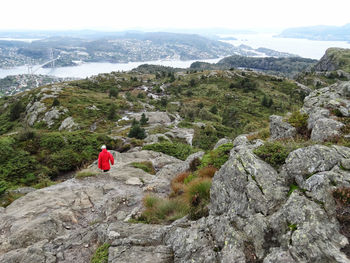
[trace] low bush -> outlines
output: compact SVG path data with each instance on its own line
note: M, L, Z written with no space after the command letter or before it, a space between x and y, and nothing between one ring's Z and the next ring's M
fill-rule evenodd
M288 118L288 122L293 126L296 128L297 133L303 136L308 138L310 135L310 133L307 127L307 125L308 115L305 113L301 113L300 111L296 111L292 113L292 115Z
M278 168L285 163L285 160L289 154L292 150L293 149L290 149L280 142L274 141L276 142L267 142L263 145L259 147L254 150L254 154L255 154L275 168L277 169Z
M135 162L131 163L131 166L135 167L133 168L137 168L141 169L146 172L153 175L156 173L154 168L152 162L148 161L143 161L145 162Z
M213 178L215 173L218 169L212 166L210 166L202 168L197 172L199 177L206 178Z
M198 151L198 150L191 147L190 145L181 143L163 142L160 143L150 144L143 147L143 150L150 150L163 153L177 158L181 160L186 160L187 157L192 154Z
M179 199L165 199L150 195L148 195L143 200L145 208L146 208L139 219L139 221L143 221L146 223L154 223L171 222L183 217L188 213L188 207L186 203Z
M201 162L200 168L211 166L218 169L228 160L230 151L233 147L233 143L229 143L219 146L218 148L211 151L204 155Z
M210 197L211 179L205 178L207 179L198 178L189 183L186 190L186 195L188 203L189 201L190 206L189 215L190 219L195 220L208 215L208 210L207 206L210 201Z
M86 178L87 177L91 177L96 175L96 173L88 171L84 171L86 172L78 172L75 176L75 178L80 179Z
M338 203L343 206L349 206L350 204L350 188L348 187L340 187L342 188L338 188L333 191L333 196Z
M182 194L184 191L184 182L187 177L191 174L189 171L178 174L171 182L171 188L173 192L173 194L178 195L178 194Z
M106 243L104 243L104 244L98 247L91 259L91 263L108 263L109 250L110 244Z

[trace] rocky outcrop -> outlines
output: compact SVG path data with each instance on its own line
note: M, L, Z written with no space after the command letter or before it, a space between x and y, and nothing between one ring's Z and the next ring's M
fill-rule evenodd
M271 140L284 139L291 138L295 136L296 135L296 131L295 127L294 127L288 123L283 121L283 117L281 116L273 115L271 116L270 117L270 138Z
M96 248L98 242L111 242L111 262L126 262L127 258L121 251L130 251L129 262L138 262L137 255L149 255L149 259L159 259L154 262L165 262L166 257L172 259L172 251L163 245L157 234L163 228L128 223L123 221L138 213L142 206L142 199L144 195L150 192L165 194L169 192L171 178L179 171L185 171L189 166L189 161L183 161L159 153L148 151L142 151L131 153L122 153L113 152L116 162L108 173L100 173L94 163L88 170L97 175L80 180L71 179L57 185L34 191L15 201L0 213L0 262L87 262ZM154 175L149 174L140 169L134 168L129 163L142 161L151 161L158 172ZM128 182L136 178L143 182L139 186Z
M339 225L335 217L335 202L330 194L336 181L337 186L349 186L348 180L350 173L339 169L339 162L350 157L350 149L345 147L329 147L317 145L296 150L290 154L280 173L254 155L251 150L259 144L251 144L242 137L235 140L230 159L214 176L211 192L210 215L185 228L178 229L169 233L168 243L174 250L175 262L350 262L349 258L340 250L348 244L347 238L340 234ZM290 192L290 186L294 182L302 191L297 190Z
M339 137L341 134L341 130L344 126L344 124L338 121L332 119L324 118L320 118L315 121L312 131L311 136L311 140L318 142L321 142L333 139Z
M80 126L75 123L73 118L72 117L68 117L64 119L61 124L59 128L59 131L64 130L66 130L70 131L80 128L78 127Z

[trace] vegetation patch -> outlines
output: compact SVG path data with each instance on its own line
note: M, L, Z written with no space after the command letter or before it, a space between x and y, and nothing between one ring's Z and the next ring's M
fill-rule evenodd
M200 168L202 168L210 166L214 167L218 169L228 160L230 151L233 147L233 143L227 143L229 144L224 144L213 150L204 155L201 162Z
M145 207L145 209L142 214L138 219L138 221L149 223L155 223L155 224L167 222L171 222L183 217L188 214L188 210L189 208L187 204L180 199L165 199L151 195L149 195L144 198L143 202Z
M108 249L109 251L110 244L106 243L104 243L104 244L97 248L97 249L92 257L90 262L93 263L108 263L108 258L109 254Z
M135 162L131 163L131 166L135 168L141 169L146 172L153 175L156 173L154 168L152 162L148 161L143 161L145 162Z
M85 172L78 172L75 177L75 178L79 179L83 179L83 178L96 176L96 173L88 171L83 171Z
M289 154L292 150L287 148L283 143L276 141L272 142L267 142L263 145L255 149L253 152L263 160L268 163L272 166L277 169L285 163L285 161Z
M288 118L288 122L294 127L295 127L298 134L306 138L306 139L310 137L310 132L307 127L307 121L309 116L305 113L301 113L300 111L294 111L290 117Z
M158 152L161 152L168 155L172 156L181 160L186 160L187 157L192 154L198 151L198 149L193 149L190 145L181 143L163 142L159 143L151 144L143 146L143 150L150 150Z

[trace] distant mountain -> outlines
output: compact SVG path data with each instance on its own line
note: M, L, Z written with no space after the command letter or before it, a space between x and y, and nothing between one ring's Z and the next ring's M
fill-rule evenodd
M194 70L211 69L219 69L242 68L246 68L255 70L260 71L291 77L307 69L316 64L317 60L310 59L298 57L277 58L271 57L256 58L252 57L247 57L235 55L233 56L227 57L214 64L200 62L196 62L191 64L190 68Z
M305 27L291 28L285 30L280 34L276 37L294 38L298 38L314 40L340 41L350 41L350 23L343 26L337 27L339 26L324 26L320 25L320 26Z

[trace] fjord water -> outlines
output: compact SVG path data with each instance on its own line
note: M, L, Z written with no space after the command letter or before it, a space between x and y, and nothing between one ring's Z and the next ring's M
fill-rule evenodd
M286 52L298 55L302 57L316 59L320 59L324 54L327 49L331 47L350 48L350 43L343 41L318 41L305 39L285 38L273 37L277 34L246 34L242 35L222 35L222 37L234 36L237 40L228 40L222 41L237 46L242 45L247 45L253 48L257 48L262 47L271 49L282 52Z
M190 60L186 61L176 60L164 60L152 61L140 62L118 63L108 63L104 62L96 63L83 63L79 65L75 66L66 67L48 68L38 68L38 66L33 66L33 70L35 70L35 74L48 75L64 78L70 77L77 78L83 78L88 77L102 73L109 73L113 71L127 71L137 67L143 64L150 64L166 66L182 68L188 68L193 62L197 61L201 61L205 62L214 63L218 62L221 58L215 58L217 59L197 60ZM0 79L10 75L28 74L28 70L27 66L21 66L8 69L0 69Z

